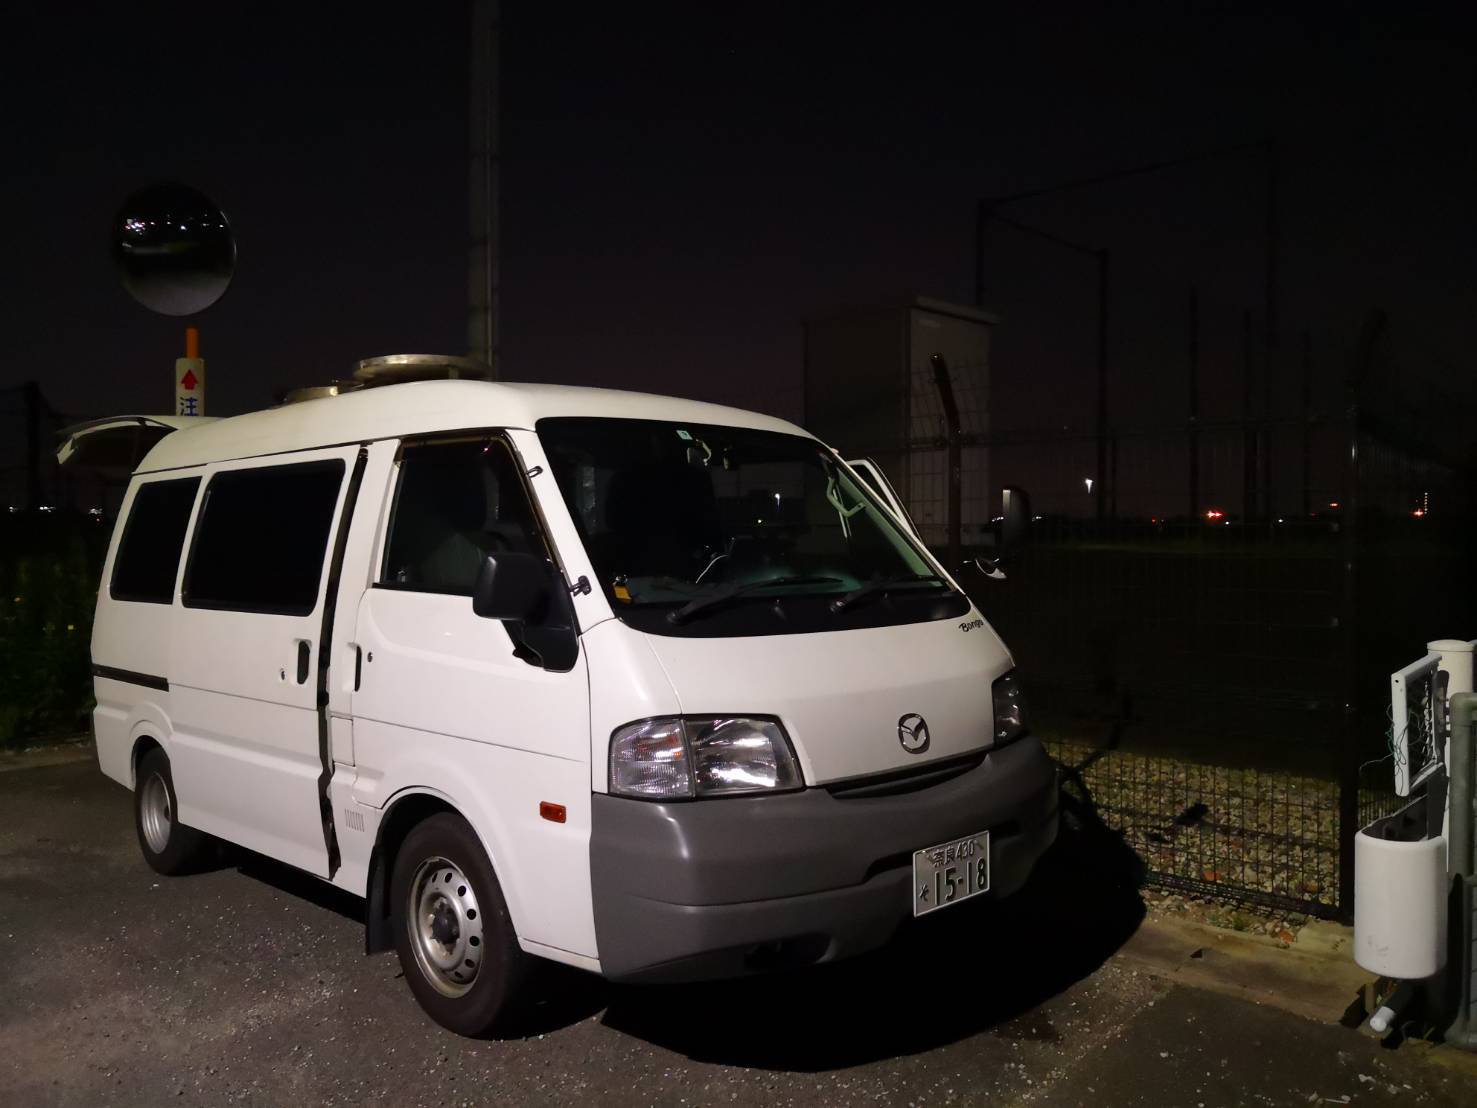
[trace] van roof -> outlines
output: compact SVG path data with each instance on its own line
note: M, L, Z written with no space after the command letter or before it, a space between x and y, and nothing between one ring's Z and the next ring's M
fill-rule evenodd
M167 435L140 462L137 472L153 472L229 460L388 438L483 427L533 429L539 419L555 417L610 417L715 424L808 435L801 427L775 417L705 402L610 389L537 384L452 380L421 381L369 388L334 397L310 400L223 419Z

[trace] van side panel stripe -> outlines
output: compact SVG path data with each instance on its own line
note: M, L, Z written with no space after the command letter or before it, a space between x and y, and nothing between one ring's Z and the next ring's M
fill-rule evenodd
M161 691L169 691L169 683L167 678L94 663L92 667L92 674L97 677L133 684Z

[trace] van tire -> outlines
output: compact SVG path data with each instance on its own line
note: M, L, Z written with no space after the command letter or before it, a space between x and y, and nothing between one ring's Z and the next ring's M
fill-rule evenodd
M134 812L137 837L146 862L158 873L171 876L192 872L202 864L210 851L211 839L204 833L184 825L178 819L178 806L169 759L162 749L156 748L149 751L139 762L134 789Z
M420 1005L439 1025L464 1036L479 1037L509 1033L517 1018L533 959L521 950L493 867L470 825L461 816L444 811L427 818L411 830L396 852L391 881L392 933L404 976Z

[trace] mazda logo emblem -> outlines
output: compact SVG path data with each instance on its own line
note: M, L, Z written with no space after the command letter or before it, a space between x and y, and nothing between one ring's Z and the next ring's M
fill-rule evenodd
M899 742L904 750L912 754L920 754L928 749L930 737L926 721L917 713L908 713L899 719L897 727Z

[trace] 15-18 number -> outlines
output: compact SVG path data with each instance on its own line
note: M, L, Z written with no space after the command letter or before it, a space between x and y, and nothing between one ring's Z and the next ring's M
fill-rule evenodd
M934 873L935 903L941 906L952 902L961 895L967 896L984 889L987 884L987 858L982 854L961 867L949 866Z

